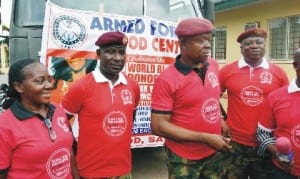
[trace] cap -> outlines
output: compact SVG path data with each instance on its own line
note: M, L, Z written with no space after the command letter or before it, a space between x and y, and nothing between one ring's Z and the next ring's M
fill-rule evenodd
M177 26L175 32L178 37L192 36L201 34L212 33L213 29L213 25L212 24L209 20L202 18L189 18L182 20Z
M259 28L252 28L254 29L250 29L243 32L238 36L237 41L237 42L241 43L240 42L246 38L251 37L258 37L267 38L267 34L263 29Z
M124 33L120 32L107 32L105 33L104 33L99 37L95 43L96 46L102 46L117 45L126 46L128 42L128 38L127 37Z

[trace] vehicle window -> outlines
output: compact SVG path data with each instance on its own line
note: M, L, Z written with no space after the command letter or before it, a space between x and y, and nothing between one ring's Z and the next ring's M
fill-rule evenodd
M196 14L200 15L200 11L199 10L195 12L198 8L198 6L195 0L172 0L168 1L154 0L148 0L147 3L147 10L146 15L149 16L164 20L175 22L177 22L182 19L189 17L194 17L198 15Z
M17 0L19 1L15 1L15 9L14 22L16 26L31 27L38 26L42 26L44 19L45 0Z
M83 10L97 11L105 13L114 14L119 14L129 16L135 16L139 17L144 16L148 16L160 19L165 20L176 22L181 19L188 17L195 16L200 13L194 12L198 7L195 2L197 0L134 0L136 1L128 0L89 0L88 2L84 2L81 0L52 0L50 1L62 7ZM29 27L42 26L44 18L45 0L17 0L15 4L15 16L14 18L16 26ZM146 6L142 6L145 2Z
M143 0L134 0L136 1L128 0L90 0L85 2L84 4L82 0L63 0L65 1L59 0L52 0L50 1L58 5L67 8L82 10L98 11L102 13L119 14L130 16L141 16L143 13Z

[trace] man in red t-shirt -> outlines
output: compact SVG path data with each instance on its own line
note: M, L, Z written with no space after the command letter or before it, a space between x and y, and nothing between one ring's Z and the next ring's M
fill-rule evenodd
M166 138L166 150L168 158L168 162L169 178L204 178L217 179L222 178L223 171L221 154L215 151L229 151L230 147L228 144L229 140L221 135L221 117L219 101L220 91L220 87L218 77L218 65L216 61L210 57L211 43L213 26L209 20L198 18L189 18L181 21L174 32L178 35L181 54L176 57L175 63L171 64L160 74L155 83L152 95L152 102L151 125L153 133Z
M300 178L300 137L299 133L300 129L300 112L299 108L300 104L300 49L295 50L293 66L296 72L296 78L292 80L289 85L281 88L272 92L268 96L267 101L264 106L263 111L260 116L260 120L258 124L257 133L257 138L260 143L260 151L263 155L266 152L270 152L273 156L273 163L274 165L271 171L269 178L276 179L280 179L284 178L289 179ZM291 151L287 151L287 153L283 153L287 158L287 162L280 160L275 143L275 140L280 137L286 137L291 143Z
M79 173L82 178L95 178L130 177L131 167L132 169L131 158L131 151L130 147L131 141L131 132L133 124L134 112L140 98L140 90L138 84L121 72L125 64L125 58L127 42L127 37L122 32L106 32L94 43L99 47L97 54L100 59L100 67L80 79L73 84L65 95L62 100L62 105L68 114L78 114L79 129L77 157L76 156Z
M263 178L268 171L267 167L270 166L270 158L264 159L256 155L257 153L258 145L256 137L256 130L257 124L262 108L262 106L268 93L285 85L288 84L288 79L286 74L280 67L268 62L264 56L265 54L265 41L267 34L265 31L259 28L255 28L241 33L236 40L239 42L242 55L241 59L224 66L220 71L220 82L222 92L227 92L228 100L227 118L226 123L228 126L227 134L232 140L231 144L234 152L228 156L226 165L227 177L231 179L247 179L248 177L256 179Z

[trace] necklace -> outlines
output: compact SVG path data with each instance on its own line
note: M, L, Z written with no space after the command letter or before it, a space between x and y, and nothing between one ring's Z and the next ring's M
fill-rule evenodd
M45 107L43 106L36 109L31 108L33 107L28 107L27 109L32 112L36 114L40 115L44 117L46 117L48 112L48 108L46 105Z
M81 72L84 68L85 69L86 64L84 64L80 69L76 70L75 70L70 67L70 69L73 71L71 72L77 73Z

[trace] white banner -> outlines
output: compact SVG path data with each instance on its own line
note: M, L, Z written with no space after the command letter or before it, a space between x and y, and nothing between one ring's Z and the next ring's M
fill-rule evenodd
M59 102L61 98L71 85L73 81L75 81L82 76L73 77L65 74L66 69L70 68L66 65L62 68L66 60L83 59L86 69L82 75L84 75L89 72L96 66L97 59L95 42L102 33L109 31L121 31L128 35L128 44L126 60L127 60L124 70L126 74L135 80L140 84L141 94L141 98L134 122L132 142L132 148L139 147L146 147L161 146L164 142L163 138L151 135L150 118L151 95L154 82L157 77L168 65L174 61L174 57L179 53L179 45L175 33L176 24L148 17L133 17L109 14L100 14L97 12L68 9L63 8L49 2L46 4L46 11L42 43L41 57L41 61L46 64L57 81L57 88L52 101Z

